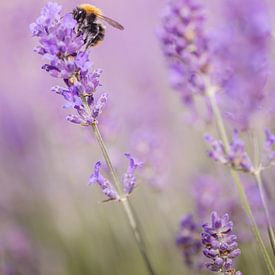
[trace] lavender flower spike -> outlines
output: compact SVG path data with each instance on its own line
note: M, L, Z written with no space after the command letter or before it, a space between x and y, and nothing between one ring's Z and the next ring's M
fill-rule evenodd
M77 114L70 114L67 118L68 121L85 126L87 126L97 122L98 117L102 110L107 100L107 93L102 94L96 102L95 95L97 89L100 85L99 79L102 71L98 69L92 70L92 63L89 57L89 50L84 49L84 39L83 34L77 31L77 23L70 12L61 17L61 6L56 3L49 2L42 10L40 15L35 22L30 25L30 29L33 36L39 37L39 44L34 51L43 56L46 61L42 68L52 76L63 80L66 87L54 86L51 90L61 96L67 101L64 107L76 109Z
M102 190L105 195L110 199L107 200L118 200L119 198L119 196L115 189L109 181L100 174L100 171L101 163L99 160L95 165L93 174L90 176L89 180L89 184L98 184Z
M214 138L209 135L205 135L205 140L208 142L212 149L208 151L208 153L209 157L216 161L221 162L219 163L230 165L233 169L240 170L244 172L252 172L253 170L253 166L251 161L247 153L246 151L245 153L244 143L240 138L239 140L238 131L234 130L231 143L230 142L228 152L226 152L224 144L219 140L214 139Z
M227 275L240 275L243 274L239 271L235 272L233 263L233 259L239 256L241 252L236 241L238 236L232 234L231 232L233 228L233 222L229 220L229 215L225 214L221 219L215 211L211 215L211 223L207 223L202 226L204 230L202 234L202 243L205 247L203 254L213 262L206 263L206 267L210 270L214 272L222 272Z
M70 114L67 118L68 121L85 126L91 126L109 169L115 187L99 173L101 163L97 162L94 168L94 172L89 179L89 184L98 184L109 200L120 200L127 217L128 222L145 263L150 274L155 274L148 255L145 248L145 243L142 232L134 214L132 207L129 203L127 196L121 201L120 183L112 164L102 136L98 127L98 117L102 111L108 98L105 93L98 97L95 96L97 89L100 85L100 78L101 70L93 70L91 61L89 57L90 49L86 49L85 42L87 33L84 33L78 25L71 12L61 16L61 6L55 3L51 3L46 4L37 20L30 27L32 35L39 38L39 45L35 50L38 54L42 55L46 63L41 67L52 76L61 79L64 83L64 87L56 86L51 90L62 96L66 101L65 107L73 108L77 114ZM135 179L133 175L136 165L135 160L130 160L130 168L128 170L129 180L125 179L126 193L130 193L135 185Z
M161 48L167 62L169 73L170 83L173 89L179 93L183 103L188 110L189 114L186 118L190 122L196 121L209 122L212 118L212 111L209 106L208 100L204 96L206 93L206 87L204 79L204 75L209 75L211 66L211 59L209 45L209 39L205 29L206 23L205 8L196 0L168 0L161 18L161 25L158 32ZM201 97L204 103L199 109L195 101L198 95L204 97Z
M126 173L124 174L123 179L123 189L126 194L130 194L132 192L136 185L136 178L134 175L136 168L141 167L142 167L143 163L139 161L132 157L129 153L125 153L125 155L129 160L129 165Z
M179 91L182 96L184 102L187 106L192 101L194 94L205 94L204 85L198 73L207 71L208 63L208 40L204 32L204 28L205 20L203 8L194 0L170 0L167 5L162 18L162 27L159 34L162 50L166 58L169 67L172 86Z

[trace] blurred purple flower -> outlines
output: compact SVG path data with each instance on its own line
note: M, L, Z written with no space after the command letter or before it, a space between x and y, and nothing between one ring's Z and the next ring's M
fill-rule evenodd
M239 200L238 198L232 189L232 187L230 187L231 196L228 196L228 188L229 184L222 179L219 179L216 177L205 174L206 175L200 175L194 178L192 182L192 193L194 201L195 211L195 215L199 218L199 222L201 222L208 218L211 213L213 209L218 209L222 212L235 213L236 211L236 214L240 212L239 204Z
M44 57L49 62L41 67L52 75L51 76L63 79L67 87L56 86L51 89L58 94L63 96L67 102L64 107L69 108L73 108L77 111L77 115L69 115L67 118L68 121L86 126L96 122L107 100L107 93L101 95L95 104L94 95L97 89L101 85L99 79L102 71L97 69L93 71L91 69L92 63L89 58L89 51L82 50L84 44L83 35L80 33L76 33L75 28L77 23L70 13L61 18L61 6L55 3L50 2L42 9L40 17L36 21L29 26L33 36L39 37L39 46L35 48L36 52Z
M204 34L203 26L205 19L202 12L202 7L191 0L171 0L166 7L166 9L162 18L162 29L159 34L163 51L166 57L171 73L172 85L183 94L183 98L187 98L192 97L192 93L204 93L204 88L203 83L199 79L198 72L207 66L207 60L206 58L208 49L207 44L207 40Z
M103 93L99 98L96 103L93 110L92 117L95 119L102 113L103 109L104 108L106 104L108 99L108 95L107 93Z
M143 163L139 161L134 158L128 153L125 154L125 155L129 160L129 165L126 173L124 174L123 179L123 189L125 193L125 194L129 194L132 192L136 185L136 178L134 175L135 170L139 167L142 167Z
M203 253L206 257L211 259L213 261L211 263L207 263L206 266L208 269L214 272L222 272L225 274L234 274L235 270L233 266L233 259L239 256L241 252L236 241L238 236L232 234L233 224L229 219L229 215L225 214L221 219L215 211L211 215L211 223L206 223L202 226L204 230L201 235L202 239L202 243L205 247ZM239 271L237 274L241 274Z
M214 68L215 80L222 89L219 102L224 113L234 127L241 130L248 129L252 115L263 108L263 100L266 95L265 85L269 71L268 57L269 45L269 39L271 36L271 25L269 21L267 8L263 0L245 0L243 1L233 0L224 1L222 14L223 18L223 22L219 22L219 29L212 30L211 48L212 54L212 62L215 63Z
M205 139L209 144L212 148L208 152L209 157L216 161L220 162L220 163L229 165L233 168L237 170L240 170L244 172L252 172L253 170L253 166L251 161L248 155L245 151L244 147L244 143L240 138L239 140L238 131L234 130L231 143L230 143L228 152L227 153L223 144L220 140L216 140L212 137L209 135L205 135Z
M242 210L242 209L237 192L228 179L214 177L207 175L200 175L196 177L191 181L192 187L192 198L194 202L194 209L193 214L201 224L210 214L213 209L219 209L220 212L226 213L230 213L231 218L235 221L236 229L240 242L245 243L251 241L252 237L248 228L250 226L249 221ZM264 211L260 196L258 187L247 174L242 174L242 180L246 193L250 202L255 219L261 229L265 230L266 219L265 218ZM275 205L270 197L268 202L271 213L275 213ZM229 192L231 196L228 196Z
M30 239L21 228L16 225L14 225L4 230L2 227L0 242L0 250L1 256L0 273L4 275L25 274L34 275L39 273L39 263L37 258L38 248L34 247Z
M267 152L268 156L268 161L270 162L274 160L275 158L275 149L274 151L273 146L275 143L275 135L273 135L269 129L266 129L265 132L266 141L265 144L265 148Z
M203 260L201 256L202 249L202 245L200 236L201 230L200 224L195 222L193 216L189 214L183 217L180 223L180 231L177 237L176 242L177 246L179 247L182 252L183 257L186 264L189 268L196 269L201 269L203 266Z
M245 152L244 143L240 138L239 140L238 131L234 130L232 137L232 141L230 144L228 155L229 162L230 162L232 167L236 169L241 170L246 172L250 172L253 170L253 166L251 161L247 153Z
M93 174L90 176L89 180L89 184L98 184L102 190L102 191L108 198L108 200L118 200L119 198L119 196L116 191L112 184L105 178L100 174L100 171L101 163L99 160L95 165Z
M127 120L127 124L131 134L129 141L130 152L139 159L140 159L145 163L140 174L144 182L147 182L152 189L158 190L164 187L168 182L170 168L167 165L166 159L170 157L171 153L170 142L170 136L167 131L168 127L163 127L163 123L166 124L167 114L166 110L167 106L165 97L162 96L152 84L151 82L145 82L141 87L144 93L140 93L136 102L138 108L142 109L142 112L137 116L135 112L128 112ZM161 108L164 112L159 112ZM144 104L145 101L148 104Z
M161 28L158 35L161 43L162 50L166 58L169 67L170 75L170 80L172 87L180 93L184 104L197 116L196 106L194 104L194 96L199 94L203 95L205 92L205 86L202 78L202 74L208 73L209 58L208 49L208 39L205 34L204 30L205 18L203 13L203 9L195 0L170 0L167 5L162 17Z
M161 46L169 67L171 84L174 89L180 92L185 105L196 120L199 115L202 105L197 106L194 102L196 94L205 95L205 86L204 77L208 78L212 84L218 88L218 102L225 117L239 130L244 130L248 128L252 116L258 111L263 109L263 100L266 96L265 85L269 68L267 55L270 50L268 45L271 32L270 22L268 20L266 5L260 0L245 0L240 3L236 0L226 0L222 5L223 9L221 18L215 25L215 29L206 28L206 18L203 13L203 7L194 0L170 0L162 17L161 28L159 35ZM212 114L206 97L205 99L206 112L205 121L210 121Z
M208 156L214 160L215 161L217 161L223 164L227 164L228 162L228 158L223 144L221 140L215 140L212 136L208 135L205 135L205 139L209 144L211 146L211 150L208 151Z

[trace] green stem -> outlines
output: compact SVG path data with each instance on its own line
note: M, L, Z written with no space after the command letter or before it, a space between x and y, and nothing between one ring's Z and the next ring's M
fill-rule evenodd
M239 193L240 199L243 207L249 219L251 226L253 232L257 240L259 246L264 258L268 270L270 274L275 275L275 270L264 243L262 238L258 227L255 221L248 199L245 192L240 180L239 174L235 170L231 169L231 175ZM223 142L225 147L227 153L230 147L229 142L221 114L216 100L216 94L217 88L211 84L209 79L205 76L205 82L207 95L209 99L214 115L216 119L218 129Z
M262 174L263 168L261 164L260 163L260 156L258 140L255 134L251 132L254 148L254 167L257 167L257 169L254 169L253 174L257 183L259 190L260 198L263 206L266 219L267 223L267 229L270 242L273 254L274 256L275 254L275 239L273 226L271 221L270 214L267 202L266 196L266 192L265 192L262 180Z
M103 155L111 174L113 181L118 193L125 213L131 229L134 235L137 244L144 261L148 270L149 274L154 275L156 274L153 268L149 258L147 254L146 249L145 243L142 233L141 235L141 230L136 218L135 217L134 212L128 198L123 194L120 182L116 173L114 169L107 150L100 132L98 127L96 123L92 123L92 128L101 150Z
M260 196L264 210L267 222L268 228L268 234L270 241L273 253L275 256L275 239L274 232L271 220L266 198L265 193L265 189L264 191L263 184L262 180L261 171L259 170L254 173L254 174L259 190Z

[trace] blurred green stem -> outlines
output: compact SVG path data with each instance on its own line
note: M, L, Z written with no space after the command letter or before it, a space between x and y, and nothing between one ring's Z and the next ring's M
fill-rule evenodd
M119 195L123 208L132 231L141 254L148 270L149 274L154 275L156 274L153 268L147 253L145 243L139 224L136 219L131 205L127 196L124 195L121 186L120 182L116 173L114 169L107 150L102 137L99 129L96 123L93 123L92 126L93 131L100 147L105 160L107 164L109 169L115 186Z
M267 222L268 230L268 234L270 241L273 253L275 256L275 239L274 232L272 224L268 207L266 198L265 191L263 185L261 171L260 169L259 169L254 172L254 176L257 182L257 183L259 190L260 196L264 210Z
M259 190L260 198L263 206L266 219L267 223L268 234L272 249L273 255L275 255L275 240L274 231L270 216L270 212L268 206L266 195L263 184L262 177L263 168L260 162L260 154L258 140L256 134L252 132L251 135L253 141L254 149L254 167L258 167L253 171L253 176L254 176L258 186Z
M256 223L247 197L241 182L238 172L232 169L230 170L234 182L236 186L240 197L241 203L249 219L251 226L253 232L256 238L262 254L266 263L267 268L270 274L275 275L275 270L263 240L261 236L260 231ZM216 95L217 87L213 85L208 77L205 77L206 92L210 102L211 107L213 111L217 124L218 129L220 133L221 138L224 144L227 153L230 147L229 142L221 114L216 100Z

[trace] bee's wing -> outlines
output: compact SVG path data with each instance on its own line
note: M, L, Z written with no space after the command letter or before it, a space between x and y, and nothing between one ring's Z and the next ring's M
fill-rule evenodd
M97 15L98 17L99 18L108 23L115 28L119 29L120 30L124 30L124 28L121 24L110 18L102 15Z

